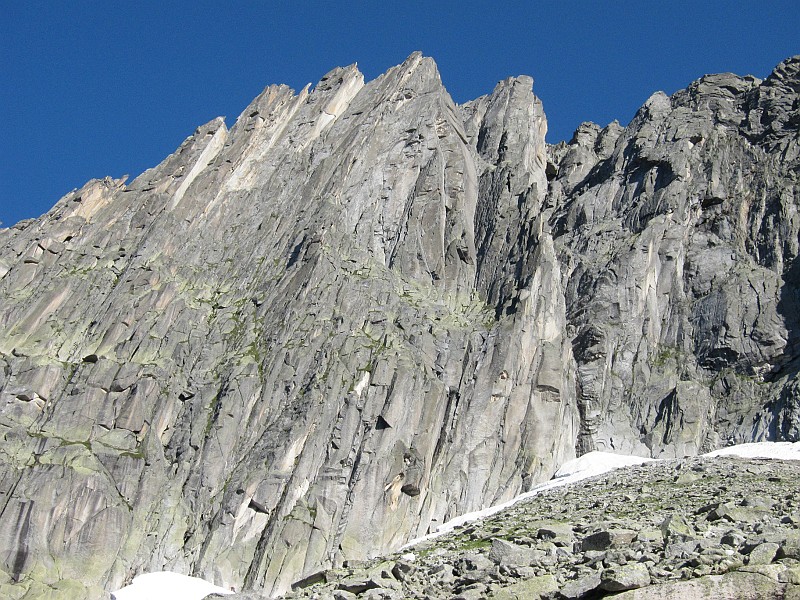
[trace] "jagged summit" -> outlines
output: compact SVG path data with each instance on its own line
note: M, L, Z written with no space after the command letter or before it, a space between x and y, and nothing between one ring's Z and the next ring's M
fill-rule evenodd
M74 598L91 598L148 570L169 569L275 595L318 569L392 550L457 515L511 498L550 477L563 462L594 449L657 457L684 457L734 442L800 438L798 394L798 58L785 61L764 81L727 75L706 77L670 97L653 95L628 126L583 124L569 144L546 145L546 115L526 76L501 81L492 93L457 107L444 89L434 62L417 54L366 84L355 66L331 70L314 88L267 87L229 128L219 118L199 128L170 156L132 181L97 179L61 199L47 215L0 231L0 544L6 589L31 598L62 581Z

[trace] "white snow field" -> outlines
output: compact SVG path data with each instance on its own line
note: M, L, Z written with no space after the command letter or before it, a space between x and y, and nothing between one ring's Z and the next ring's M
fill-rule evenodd
M541 492L570 484L620 468L650 462L656 459L594 451L566 463L555 473L554 478L507 502L460 516L439 526L436 531L407 543L402 549L408 549L421 542L438 537L453 530L460 525L487 517ZM155 572L135 577L131 585L111 593L112 600L201 600L212 593L229 594L234 592L214 585L202 579L169 572ZM757 442L728 447L703 455L709 457L732 456L746 458L759 458L789 460L800 460L800 442ZM413 561L413 553L408 553L407 558Z
M800 460L800 442L760 442L758 443L748 443L729 447L714 451L704 455L708 457L729 456L734 456L746 458L758 458L792 460Z
M172 572L153 572L135 577L131 584L111 593L112 600L201 600L212 593L223 594L233 594L230 590L220 587L200 578L188 576Z

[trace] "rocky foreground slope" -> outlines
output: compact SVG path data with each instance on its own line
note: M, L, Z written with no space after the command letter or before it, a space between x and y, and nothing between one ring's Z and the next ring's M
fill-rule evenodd
M652 95L627 128L583 124L569 144L545 144L546 118L527 76L504 80L491 94L458 107L449 99L432 60L417 54L368 84L354 66L332 71L312 89L266 88L228 130L221 118L200 127L172 156L133 180L95 180L62 198L48 214L0 232L0 585L8 597L96 598L145 571L167 569L204 577L220 585L278 594L319 569L388 552L456 515L508 499L550 477L562 462L593 449L679 459L732 442L800 439L798 359L800 56L786 60L765 80L728 74L704 77L673 96Z
M478 600L484 598L515 600L600 598L685 600L735 598L739 600L800 599L800 498L797 493L799 462L725 458L696 458L645 464L545 492L485 520L464 525L455 532L380 559L322 571L297 583L285 599L314 598L321 600L388 600L405 598ZM258 600L265 597L256 593L219 596L234 600Z

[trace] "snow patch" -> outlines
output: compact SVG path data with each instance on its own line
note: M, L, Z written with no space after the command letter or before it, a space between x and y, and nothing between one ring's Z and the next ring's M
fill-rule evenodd
M219 594L233 594L234 592L212 584L200 578L188 576L172 572L153 572L135 577L130 585L111 593L111 600L201 600L214 593Z
M582 479L602 474L618 468L638 465L653 461L654 459L643 457L610 453L597 451L593 451L566 463L555 473L554 479L559 479L567 477Z
M756 443L749 443L732 446L711 452L703 456L709 457L732 456L747 458L759 458L785 460L800 460L800 442L760 442Z

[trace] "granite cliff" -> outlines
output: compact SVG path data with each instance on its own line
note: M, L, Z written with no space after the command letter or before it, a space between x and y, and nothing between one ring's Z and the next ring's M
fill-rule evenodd
M666 458L689 456L733 442L800 439L799 321L800 56L783 61L765 80L728 74L704 77L670 97L657 92L627 126L583 124L569 143L545 144L546 118L528 77L505 79L491 94L460 106L452 102L431 59L416 54L369 84L354 66L332 70L312 90L270 86L249 105L229 131L221 118L202 126L162 163L133 180L93 180L62 198L47 215L0 230L0 588L9 597L97 598L141 572L166 568L205 577L220 585L278 594L319 569L387 552L460 514L508 499L550 477L564 461L594 449Z

